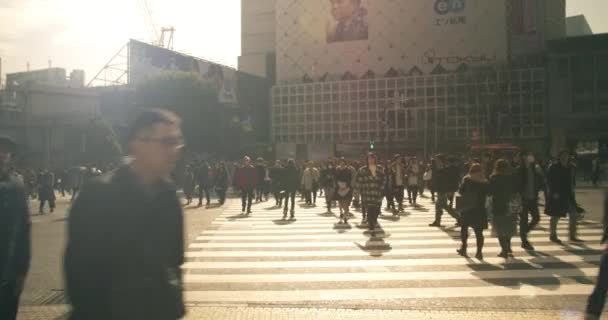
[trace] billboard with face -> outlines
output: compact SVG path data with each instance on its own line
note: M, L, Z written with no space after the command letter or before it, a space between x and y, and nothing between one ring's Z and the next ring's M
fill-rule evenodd
M455 70L463 64L470 66L499 63L507 59L506 6L504 0L410 0L406 1L380 0L277 0L276 9L277 81L296 81L309 77L313 79L339 79L347 73L359 78L366 74L381 77L391 69L406 75L414 70L428 75L440 65L442 70Z
M218 102L229 105L237 105L237 100L236 89L237 77L236 70L228 67L213 63L209 61L197 58L135 40L131 40L129 44L129 80L130 84L135 85L148 78L164 72L171 71L191 72L199 76L203 79L210 81L218 93Z

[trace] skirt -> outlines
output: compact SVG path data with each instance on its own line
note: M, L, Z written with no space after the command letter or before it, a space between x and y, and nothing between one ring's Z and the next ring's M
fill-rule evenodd
M492 228L495 233L497 237L514 237L516 230L516 222L515 215L510 214L506 215L502 214L494 214L492 218Z

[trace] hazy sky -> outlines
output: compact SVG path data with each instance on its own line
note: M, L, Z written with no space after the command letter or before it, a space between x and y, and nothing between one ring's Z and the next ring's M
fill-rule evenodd
M46 68L50 58L53 66L64 67L69 71L76 68L85 69L88 80L131 38L148 41L152 39L151 27L144 13L143 0L0 0L0 56L3 62L3 74L25 70L28 61L32 70ZM176 30L174 49L236 67L240 49L240 0L147 0L156 26L174 26ZM568 0L567 15L585 14L595 33L608 32L608 22L604 16L608 9L608 0Z

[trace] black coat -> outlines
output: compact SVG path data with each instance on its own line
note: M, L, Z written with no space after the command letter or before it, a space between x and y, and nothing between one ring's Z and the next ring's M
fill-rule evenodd
M208 165L201 165L197 170L196 177L198 185L203 188L207 188L211 187L211 178L209 174L210 169Z
M6 277L6 279L0 279L0 283L3 280L13 284L17 278L25 277L29 270L31 255L31 229L30 216L27 198L22 185L17 181L16 177L0 173L0 278Z
M453 179L454 174L454 170L451 170L451 167L444 167L446 168L436 169L433 172L433 186L435 191L439 193L446 193L450 192L455 191L453 184L454 184Z
M572 179L573 169L570 165L565 167L558 163L555 163L549 169L547 175L547 191L546 212L549 216L558 217L566 217L568 211L574 208L575 204L573 184Z
M488 183L476 181L468 177L465 177L459 189L459 193L461 194L463 206L461 209L461 223L464 225L470 226L474 228L487 228L487 224L488 220L485 206L485 202L487 195Z
M518 188L518 191L521 195L523 199L526 199L527 197L526 193L529 182L529 170L524 166L519 166L516 171L517 175L516 176ZM543 189L545 185L543 176L537 169L533 167L532 170L534 176L533 180L533 184L534 198L532 199L538 199L538 193Z
M492 197L492 206L493 228L497 233L499 237L509 237L513 236L516 230L516 226L515 222L516 216L511 210L511 202L517 193L517 181L513 174L503 174L499 175L492 175L488 185L488 195Z
M352 172L350 168L345 166L345 167L336 168L336 181L341 182L343 182L350 186L352 181Z
M180 267L183 263L183 214L175 189L168 181L151 190L145 190L129 167L122 167L115 171L93 180L85 186L73 204L69 215L67 246L65 256L66 289L72 305L72 319L116 320L129 319L176 319L183 316L184 308L181 290L181 272Z
M221 167L217 169L214 179L215 188L221 190L226 190L228 187L228 172L226 168L225 167Z
M280 185L282 190L289 192L296 192L300 185L300 176L299 172L296 167L287 167L282 169L280 174L281 180Z

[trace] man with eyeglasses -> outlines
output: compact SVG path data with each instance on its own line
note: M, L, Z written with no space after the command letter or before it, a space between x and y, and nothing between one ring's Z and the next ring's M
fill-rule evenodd
M72 305L71 319L104 319L178 319L184 316L181 267L184 260L183 229L183 214L180 202L170 176L179 154L183 141L179 118L171 112L157 109L149 109L142 112L129 130L128 143L132 162L87 183L75 200L69 214L67 246L65 256L66 289Z

